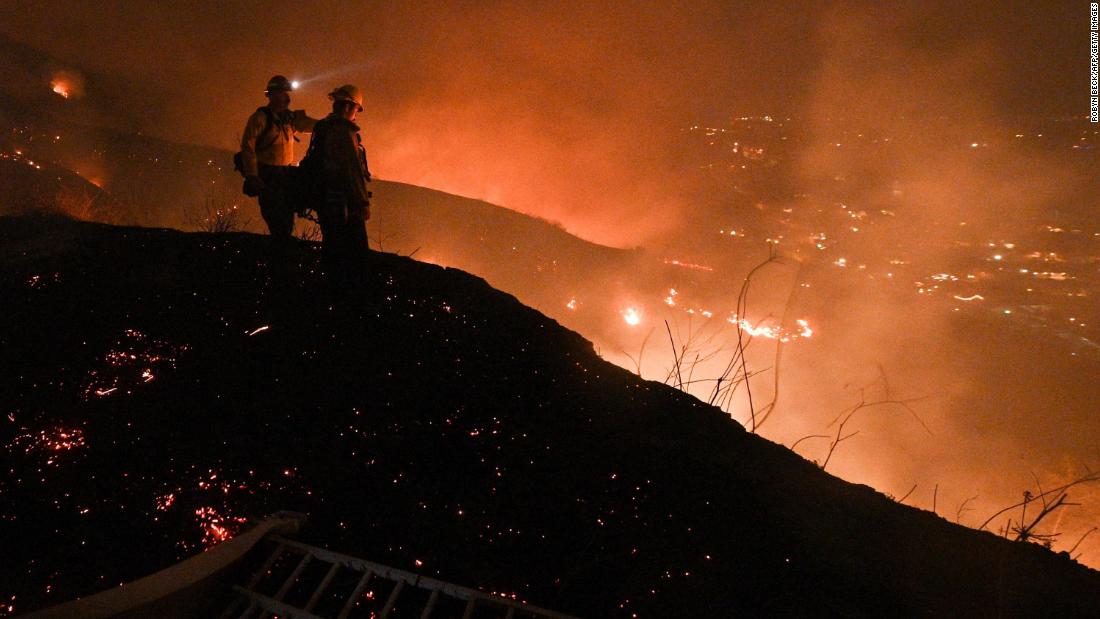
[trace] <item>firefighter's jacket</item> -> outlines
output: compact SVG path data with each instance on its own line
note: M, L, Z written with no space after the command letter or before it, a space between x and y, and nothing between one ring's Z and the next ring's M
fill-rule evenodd
M369 203L369 194L366 184L372 178L368 168L366 155L359 132L360 128L355 123L335 114L331 114L316 124L311 140L311 154L306 157L312 157L314 150L319 150L320 161L318 167L319 179L325 190L341 192L348 200L364 204ZM318 149L312 143L317 142Z
M318 120L306 116L305 110L288 110L278 113L272 112L272 119L270 125L264 108L259 108L249 118L243 131L241 145L243 172L246 177L258 175L258 165L285 166L291 165L295 161L294 152L295 133L311 133Z

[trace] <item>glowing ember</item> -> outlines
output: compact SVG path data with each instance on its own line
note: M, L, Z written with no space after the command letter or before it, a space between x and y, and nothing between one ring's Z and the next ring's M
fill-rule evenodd
M85 446L84 432L79 428L67 429L59 426L34 433L23 434L15 437L7 447L12 450L21 450L28 455L39 453L51 454L57 452L68 451ZM53 463L52 459L49 463Z
M169 493L155 498L155 508L160 511L166 511L175 503L176 497L174 493Z
M963 297L965 296L954 295L955 299L966 302L969 302L977 300L984 300L983 296L979 294L975 294L969 296Z
M577 308L577 302L575 298L573 298L566 304L566 308L574 312Z
M623 320L630 326L637 326L641 321L641 317L639 311L631 306L622 311Z
M194 513L196 518L203 533L203 538L202 542L205 547L209 548L232 537L248 519L241 517L234 518L222 516L215 508L207 506L196 509Z
M119 340L103 357L104 367L90 371L88 375L89 379L83 390L84 398L105 397L119 392L130 393L130 388L153 380L157 377L153 370L160 365L174 370L178 355L189 348L185 345L175 345L149 338L141 332L131 329L124 332L125 337Z

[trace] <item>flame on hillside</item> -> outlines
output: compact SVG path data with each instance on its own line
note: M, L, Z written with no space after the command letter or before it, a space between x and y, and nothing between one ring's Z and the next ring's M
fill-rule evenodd
M54 72L51 78L50 84L50 88L52 92L65 99L81 98L84 94L84 80L82 76L75 72L62 70Z

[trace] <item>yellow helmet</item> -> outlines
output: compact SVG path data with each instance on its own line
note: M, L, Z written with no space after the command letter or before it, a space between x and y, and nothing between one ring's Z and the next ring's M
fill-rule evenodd
M361 112L363 109L363 97L358 87L350 84L346 84L337 88L329 93L329 98L335 101L346 101L355 103Z
M274 75L268 82L265 90L265 94L269 94L273 92L282 91L290 92L294 90L294 84L284 76L280 75Z

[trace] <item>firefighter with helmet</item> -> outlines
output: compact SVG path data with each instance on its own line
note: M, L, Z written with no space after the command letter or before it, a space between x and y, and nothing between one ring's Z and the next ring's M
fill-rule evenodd
M278 249L285 250L293 240L294 214L305 210L302 187L295 168L294 143L298 141L297 134L311 132L318 120L309 117L303 110L289 110L290 96L294 85L284 76L276 75L268 81L265 91L269 103L259 108L249 117L242 134L240 157L241 171L245 178L244 190L247 195L258 196L261 214Z
M328 94L332 102L332 113L315 124L307 154L302 163L303 172L310 180L311 202L317 212L322 233L322 255L331 274L339 278L361 271L367 251L367 239L365 223L370 217L370 192L366 188L371 179L365 151L356 121L358 115L363 109L363 97L358 87L349 84L338 87Z

